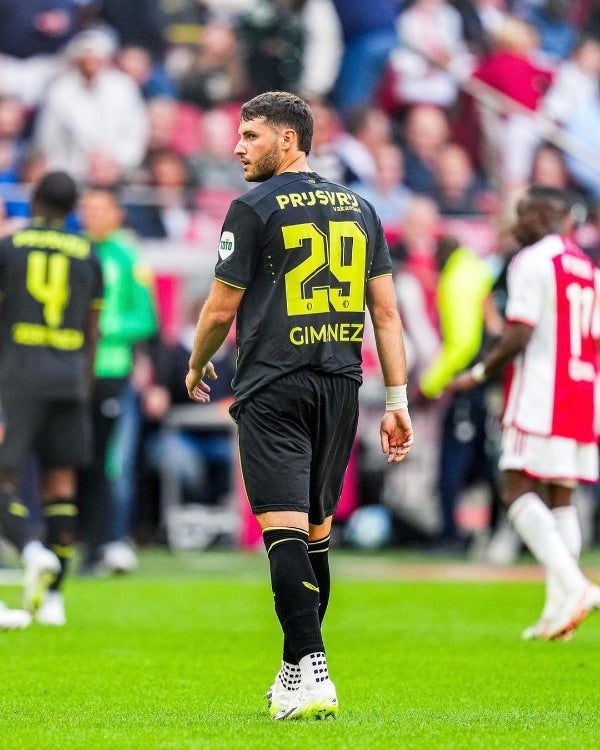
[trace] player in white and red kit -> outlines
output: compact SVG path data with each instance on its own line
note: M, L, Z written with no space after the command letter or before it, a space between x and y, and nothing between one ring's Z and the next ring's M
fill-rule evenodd
M579 482L595 482L598 477L598 451L594 393L597 376L597 347L600 336L600 272L569 236L572 226L568 195L552 188L532 188L518 204L514 235L524 246L510 264L508 277L507 328L502 338L483 360L455 379L449 388L466 391L514 360L514 369L504 413L502 449L499 463L505 481L504 498L512 524L536 558L547 570L546 601L540 620L523 632L523 638L555 639L568 637L590 612L600 607L600 589L585 578L577 563L581 547L581 530L571 498L573 489Z

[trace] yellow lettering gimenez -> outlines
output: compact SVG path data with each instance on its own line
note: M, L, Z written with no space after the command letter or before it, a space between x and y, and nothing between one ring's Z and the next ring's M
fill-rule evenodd
M350 341L355 342L362 342L363 338L362 335L364 324L351 324L353 331L351 336Z
M326 326L324 324L320 329L316 329L312 326L307 328L310 333L310 343L323 342L328 342Z
M290 331L290 339L291 343L298 346L304 344L304 339L302 335L302 328L298 326L299 327L293 327Z
M319 343L340 342L345 343L352 342L362 343L362 332L365 325L356 323L337 323L333 324L324 324L318 327L308 326L298 326L290 329L289 337L292 344L296 346L302 346Z

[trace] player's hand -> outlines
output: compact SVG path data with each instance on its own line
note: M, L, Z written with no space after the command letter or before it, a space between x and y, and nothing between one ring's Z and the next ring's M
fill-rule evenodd
M472 376L469 370L468 370L458 375L448 384L444 390L444 393L451 394L470 390L477 385L477 381Z
M190 368L185 380L187 392L191 400L201 403L210 403L210 386L204 380L205 376L211 379L217 379L217 375L214 368L213 363L209 361L202 369Z
M410 416L407 409L399 409L392 411L386 411L381 422L380 432L382 452L388 454L387 462L389 463L402 461L408 453L414 441L413 431Z

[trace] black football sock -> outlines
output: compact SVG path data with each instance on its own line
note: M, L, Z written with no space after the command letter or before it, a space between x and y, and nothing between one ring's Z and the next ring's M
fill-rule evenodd
M328 553L329 549L330 535L321 539L313 541L309 541L308 548L309 558L318 584L319 592L319 617L320 623L322 623L327 609L330 593L330 573Z
M284 636L283 649L283 653L282 658L284 663L291 664L297 664L295 657L290 645Z
M308 549L309 557L317 582L319 590L319 620L322 624L327 609L330 593L330 572L328 555L330 539L330 534L325 537L315 541L308 541ZM288 643L284 637L283 652L283 662L289 664L294 664L294 656Z
M37 537L32 527L29 511L18 494L14 486L8 483L4 483L0 485L0 526L5 537L9 541L20 551L24 548L27 543Z
M46 527L47 539L47 546L58 556L61 566L60 572L49 590L58 590L67 571L68 564L74 555L77 526L77 519L78 509L72 498L65 499L58 498L43 503L42 512Z
M300 529L285 527L276 527L263 530L263 538L269 559L272 586L275 602L275 609L284 634L284 642L293 657L291 663L297 664L303 656L324 650L319 621L319 588L308 555L308 533Z

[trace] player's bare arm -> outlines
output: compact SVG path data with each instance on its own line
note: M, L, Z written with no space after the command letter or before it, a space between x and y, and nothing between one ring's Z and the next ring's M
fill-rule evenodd
M244 291L227 285L215 279L208 297L200 313L194 339L193 349L189 361L189 370L185 380L189 398L199 403L208 403L210 399L210 386L204 381L205 377L216 379L217 375L210 359L224 342L233 322Z
M530 326L524 323L509 323L501 339L483 360L455 377L446 388L446 392L456 392L469 390L493 375L497 374L522 351L525 349L531 337L533 330Z
M398 312L393 283L391 274L369 280L367 288L367 303L373 324L378 355L387 393L395 394L397 389L403 393L407 382L407 370L402 323ZM388 455L388 462L399 462L408 454L414 438L411 421L407 406L403 398L396 402L392 400L386 407L386 411L381 421L380 432L382 451Z

